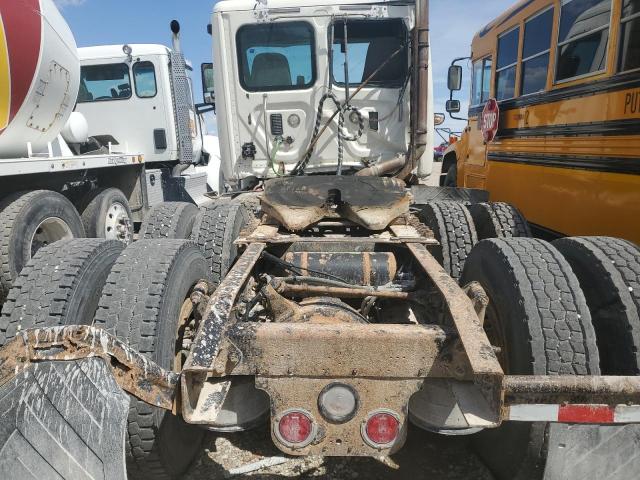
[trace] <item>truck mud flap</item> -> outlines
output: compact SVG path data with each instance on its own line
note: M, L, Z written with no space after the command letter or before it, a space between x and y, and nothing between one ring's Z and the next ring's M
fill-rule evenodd
M76 361L49 361L33 363L0 388L0 479L104 479L115 480L126 479L124 444L127 416L129 408L129 397L116 383L110 369L102 358L90 358Z
M548 454L544 480L626 480L640 478L640 426L636 425L611 426L551 424L549 431Z

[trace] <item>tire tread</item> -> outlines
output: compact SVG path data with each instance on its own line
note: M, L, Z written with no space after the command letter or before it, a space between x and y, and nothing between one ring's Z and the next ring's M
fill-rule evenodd
M76 239L60 242L41 248L16 279L5 303L0 318L0 345L4 344L16 335L20 329L58 326L72 323L88 324L94 319L72 319L67 317L69 303L73 296L78 294L78 289L85 286L78 283L82 280L81 275L94 261L105 260L97 258L108 254L113 255L122 250L122 243L100 239ZM94 285L94 288L102 288L102 285Z
M440 247L434 249L435 256L452 278L459 279L462 273L465 261L478 239L471 215L466 206L459 202L433 202L424 206L418 214L418 218L433 231L437 239L440 243Z
M532 235L528 222L517 208L510 204L502 202L486 202L473 205L469 207L480 239L497 238L531 237Z
M185 239L189 237L198 210L196 206L190 203L184 202L163 202L151 208L144 220L139 231L139 239L157 239L161 238L174 239Z

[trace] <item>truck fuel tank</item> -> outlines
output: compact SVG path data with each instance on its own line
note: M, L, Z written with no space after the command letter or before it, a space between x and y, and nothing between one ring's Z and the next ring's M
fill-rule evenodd
M338 252L334 253L322 252L291 252L286 254L285 261L293 264L304 272L318 272L327 273L356 285L364 285L378 287L385 285L393 281L397 271L396 257L391 253L385 252Z
M27 152L27 142L31 142L34 152L46 151L47 143L56 138L66 123L76 103L80 81L80 67L76 43L71 31L52 0L1 0L0 5L0 158L25 156Z

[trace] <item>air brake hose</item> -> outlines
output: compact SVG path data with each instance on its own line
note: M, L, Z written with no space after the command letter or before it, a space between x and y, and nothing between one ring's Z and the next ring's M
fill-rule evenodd
M338 113L338 130L337 134L338 150L338 162L337 175L342 175L342 170L343 158L344 154L342 141L356 141L361 137L364 132L364 118L358 109L351 105L342 105L334 93L331 91L322 96L319 102L314 130L312 139L318 137L322 121L324 102L328 99L332 100ZM358 118L358 130L354 135L350 135L344 128L344 115L346 111L354 111ZM314 149L309 149L306 154L299 169L294 170L293 174L302 175L306 166L310 159Z

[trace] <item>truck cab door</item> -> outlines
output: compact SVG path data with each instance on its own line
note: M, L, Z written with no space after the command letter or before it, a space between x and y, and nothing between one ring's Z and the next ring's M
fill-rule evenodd
M365 84L348 104L357 109L364 121L364 129L357 141L344 141L345 157L370 163L386 160L405 153L409 142L409 105L410 99L408 61L408 31L402 18L372 19L349 18L334 20L330 37L333 41L329 60L331 80L335 94L343 104L360 87ZM359 119L355 110L345 112L345 128L352 134L357 132Z
M177 159L177 149L171 101L170 81L168 71L168 55L134 55L134 59L130 62L127 58L97 57L82 59L80 92L76 109L86 117L89 128L89 135L93 137L111 137L118 143L121 150L128 148L129 152L143 154L146 162L170 161ZM81 56L90 54L93 49L80 49Z

